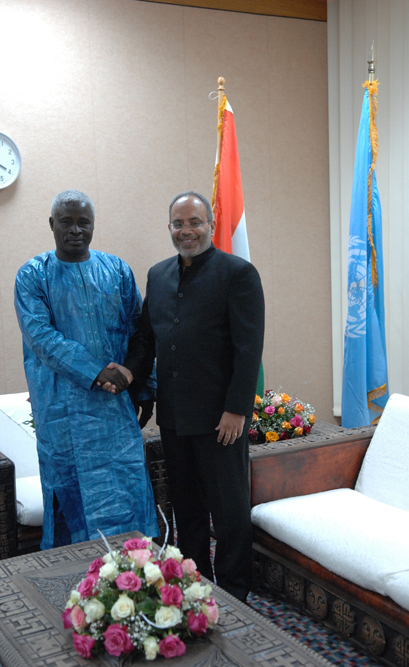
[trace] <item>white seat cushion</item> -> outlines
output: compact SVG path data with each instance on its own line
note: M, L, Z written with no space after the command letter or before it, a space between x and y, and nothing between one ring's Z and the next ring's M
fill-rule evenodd
M321 493L285 499L259 505L252 509L252 521L271 535L316 561L331 571L363 587L390 597L409 610L408 599L404 600L404 596L396 597L393 574L407 572L409 560L409 513L372 499L352 489L339 489Z
M17 519L20 524L27 526L42 526L44 510L43 507L43 499L40 478L40 476L33 476L31 477L20 478L16 480L16 491Z
M409 511L409 397L398 394L393 394L388 401L365 456L355 488L359 492L371 498L398 508Z
M0 451L15 463L16 478L39 475L39 468L35 432L30 425L23 423L30 420L30 414L32 410L31 406L27 399L29 395L27 391L23 393L0 395Z

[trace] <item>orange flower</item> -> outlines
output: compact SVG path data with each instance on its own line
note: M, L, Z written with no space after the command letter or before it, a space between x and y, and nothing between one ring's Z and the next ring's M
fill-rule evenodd
M315 415L309 415L308 420L311 425L312 425L316 422L316 418Z
M300 436L303 434L303 429L302 427L299 427L295 428L295 432L294 430L295 435Z
M255 404L256 406L261 404L262 400L262 398L260 396L256 395L255 398Z
M295 407L295 411L296 413L300 413L304 411L304 408L302 404L298 403L296 403Z
M268 442L274 442L278 440L279 438L278 434L274 431L267 431L265 435L267 443Z
M285 421L282 424L282 428L286 430L290 430L292 428L290 423Z
M278 412L281 416L282 415L286 412L285 411L283 407L279 407L281 408L278 408Z
M258 419L258 414L259 413L255 412L253 414L253 421L257 421Z
M280 395L282 399L283 402L289 402L291 399L292 398L288 395L284 393L281 393Z

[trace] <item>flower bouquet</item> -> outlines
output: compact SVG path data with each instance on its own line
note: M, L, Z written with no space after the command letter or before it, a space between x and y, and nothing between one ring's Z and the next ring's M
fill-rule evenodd
M314 413L316 411L310 405L303 402L284 393L277 393L272 390L266 390L263 399L256 394L252 422L249 431L249 439L258 443L273 442L280 440L284 440L308 434L316 420Z
M72 628L74 648L83 658L90 658L104 648L110 655L117 656L130 653L135 650L143 652L147 660L154 660L158 653L167 658L184 655L186 648L183 638L202 635L218 621L218 608L211 595L211 586L200 584L200 576L193 559L184 559L178 548L171 546L163 547L158 557L154 554L150 538L134 538L126 541L122 551L112 551L104 537L109 550L104 556L93 561L89 567L86 575L71 594L62 617L65 629Z

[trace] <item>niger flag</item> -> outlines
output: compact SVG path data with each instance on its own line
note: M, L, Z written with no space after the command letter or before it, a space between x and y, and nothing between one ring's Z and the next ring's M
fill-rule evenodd
M239 156L233 111L225 95L219 108L219 119L218 132L221 132L221 143L220 160L215 168L212 204L216 226L213 242L216 247L223 251L240 257L250 262L250 256L246 224ZM264 396L264 377L262 364L257 385L257 395Z
M222 114L221 133L221 145L220 162L216 166L212 205L216 222L216 228L213 240L215 246L224 251L241 257L250 261L242 187L239 157L233 111L225 96L219 110Z

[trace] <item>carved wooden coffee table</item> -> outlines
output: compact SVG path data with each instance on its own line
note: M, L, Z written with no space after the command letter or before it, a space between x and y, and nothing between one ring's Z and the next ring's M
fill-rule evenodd
M68 667L80 665L99 666L151 664L142 657L128 659L124 662L105 653L90 661L80 657L73 648L71 632L64 630L61 618L71 588L75 586L86 571L91 561L107 552L100 540L69 546L0 561L0 667ZM176 665L183 667L330 667L330 663L307 648L260 615L213 584L213 595L219 605L220 622L207 638L188 645L186 655L166 662L169 667ZM109 538L112 547L121 548L124 540L136 533ZM165 658L157 657L155 664L165 664Z

